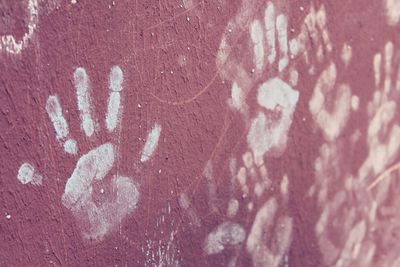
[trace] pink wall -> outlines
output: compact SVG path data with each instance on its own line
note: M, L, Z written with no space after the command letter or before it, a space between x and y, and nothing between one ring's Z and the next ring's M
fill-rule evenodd
M398 110L400 94L400 1L331 1L193 0L145 1L24 0L0 2L0 266L342 266L400 266L398 194L400 133Z

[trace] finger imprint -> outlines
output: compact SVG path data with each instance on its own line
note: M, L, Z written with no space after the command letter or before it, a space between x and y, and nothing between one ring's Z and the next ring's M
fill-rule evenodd
M268 2L267 7L265 11L265 21L266 37L268 48L268 53L269 53L268 57L268 61L271 65L275 60L276 56L275 41L275 28L274 9L274 5L270 2Z
M160 135L161 131L161 125L160 125L157 123L156 123L150 132L147 139L142 151L141 155L141 159L140 159L142 163L148 161L151 157L155 151L158 145Z
M108 109L106 117L106 126L109 132L114 131L120 119L121 111L122 108L121 103L121 98L120 93L122 90L123 76L123 72L119 66L114 66L111 70L109 80L109 86L110 94L108 102Z
M66 138L69 134L69 128L67 123L62 113L62 109L57 96L49 96L49 97L46 104L46 110L54 126L54 128L56 132L56 138L59 140Z
M78 150L77 145L75 140L69 137L69 129L68 124L64 117L63 118L62 109L57 96L49 96L46 105L46 110L53 124L56 134L56 138L60 141L64 142L63 146L65 151L70 154L76 154Z
M257 70L261 70L263 68L264 58L264 40L262 28L261 23L257 20L256 20L251 23L250 28L250 34L254 47L255 62Z
M285 16L281 15L280 14L277 18L277 27L278 41L280 50L281 58L279 62L279 71L281 71L285 69L288 64L288 48L287 27L287 20Z
M91 114L91 105L90 92L89 79L87 74L84 68L79 67L75 70L74 75L74 81L76 90L77 98L78 109L80 113L81 121L81 127L86 135L86 136L91 137L94 132L94 123Z
M17 177L19 181L23 184L31 183L35 185L38 185L42 183L42 179L43 179L41 175L37 173L35 169L31 164L27 163L23 163L19 168Z

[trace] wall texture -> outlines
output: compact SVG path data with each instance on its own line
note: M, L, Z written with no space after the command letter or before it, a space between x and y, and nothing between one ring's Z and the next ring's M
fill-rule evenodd
M297 267L312 266L363 267L400 266L400 214L398 208L400 130L398 108L400 93L400 0L352 1L180 0L158 1L109 0L99 1L77 0L36 0L0 1L0 266L240 266Z

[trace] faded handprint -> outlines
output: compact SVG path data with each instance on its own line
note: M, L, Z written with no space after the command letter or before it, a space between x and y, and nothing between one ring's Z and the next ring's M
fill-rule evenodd
M315 232L319 242L320 250L327 265L344 267L351 266L397 266L400 260L398 256L399 247L395 245L395 233L399 230L399 225L393 222L398 221L399 215L395 207L398 202L396 193L392 191L398 184L397 177L393 172L399 169L398 164L394 164L400 147L400 129L395 120L395 115L397 108L396 100L399 96L399 74L397 54L392 43L388 41L382 53L375 54L372 63L374 72L375 88L372 98L366 106L368 125L366 129L357 129L349 140L341 139L340 135L346 127L351 114L350 107L355 111L358 104L358 97L348 95L345 99L338 86L338 90L335 102L343 102L339 107L346 110L347 116L338 116L337 131L330 131L337 134L327 134L328 127L318 121L318 117L314 117L317 123L324 133L326 141L320 148L320 155L315 162L315 171L316 181L310 192L317 195L318 203L322 209L320 217L315 227ZM344 168L346 159L362 136L362 130L365 130L365 139L368 151L367 156L355 174L348 169ZM310 109L313 113L312 107L318 93L316 89L310 103ZM317 83L317 87L322 77L327 74L322 73ZM380 251L390 251L382 257ZM326 104L322 104L320 109L325 109Z
M118 158L118 135L112 141L99 145L80 157L73 172L66 183L64 192L62 196L62 204L71 211L82 229L83 235L86 239L101 240L113 229L130 213L134 210L139 200L139 192L138 187L131 177L110 173ZM74 73L74 80L77 96L77 102L81 120L81 128L88 139L98 131L98 123L92 114L90 80L84 68L77 68ZM122 110L121 95L123 91L123 73L120 67L115 66L111 68L109 79L109 95L107 113L104 122L109 134L114 134L120 129ZM68 124L63 115L62 109L57 96L49 96L46 105L46 110L54 127L57 140L62 144L66 153L76 156L79 152L77 143L70 133ZM141 154L141 162L148 161L156 149L162 126L156 124L150 132ZM41 183L42 178L29 163L23 163L19 171L18 178L24 184L30 182L38 184L39 176ZM101 184L100 190L95 184ZM104 199L99 201L94 199Z
M251 256L254 266L279 266L283 261L291 242L292 234L292 219L285 214L275 215L278 207L287 205L289 177L285 175L282 180L279 201L274 197L268 197L265 202L272 181L264 161L269 156L279 157L286 148L288 134L299 97L299 92L294 89L298 81L298 73L291 61L297 55L299 47L296 39L288 40L288 18L280 12L272 2L268 2L260 9L253 2L243 1L242 5L235 17L229 22L221 41L216 63L220 70L221 79L232 82L231 97L227 102L235 113L239 112L243 118L246 129L246 135L247 147L243 154L231 158L229 164L233 187L242 193L242 200L232 197L229 201L226 213L227 219L211 231L204 241L204 249L207 254L217 254L228 248L234 248L243 245ZM213 163L210 159L206 166L203 175L207 180L209 189L210 209L216 211L215 180L213 173ZM240 209L245 209L250 215L257 207L256 214L248 236L240 224L234 222ZM238 36L243 34L247 35L247 42L237 44ZM230 266L236 266L237 255L231 259ZM250 96L254 96L256 103L252 103ZM275 226L274 221L278 222L280 226Z

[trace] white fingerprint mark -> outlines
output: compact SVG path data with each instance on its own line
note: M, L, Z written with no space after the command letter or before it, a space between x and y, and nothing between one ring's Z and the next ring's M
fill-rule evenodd
M19 54L27 45L29 40L32 36L37 27L38 19L38 0L29 0L28 3L29 17L29 21L27 26L28 30L23 36L21 40L17 41L13 35L6 35L0 36L0 51L4 50L11 54Z
M84 68L79 67L75 70L74 75L74 80L76 91L77 97L77 101L78 109L80 113L81 122L81 126L86 136L91 137L94 132L94 123L91 114L91 110L90 87L90 82L87 74Z
M160 135L161 131L161 125L157 123L153 126L153 127L148 136L142 151L140 160L142 163L148 161L151 157L155 151L158 145Z

